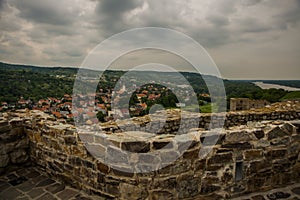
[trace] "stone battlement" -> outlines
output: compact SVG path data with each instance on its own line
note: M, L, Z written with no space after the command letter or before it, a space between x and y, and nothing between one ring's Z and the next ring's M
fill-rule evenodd
M300 181L300 122L300 109L287 109L252 111L226 114L225 129L209 130L200 121L199 128L190 130L186 134L176 135L172 127L176 125L178 118L174 117L167 120L168 126L164 126L166 133L154 134L130 130L123 132L117 131L108 125L106 134L93 134L88 131L78 134L74 125L61 123L48 115L37 111L8 113L4 113L0 121L0 172L4 173L12 167L24 163L32 163L44 168L48 174L77 188L112 199L218 199L236 197L243 194L271 189ZM87 151L86 147L93 153L103 157L103 161L96 159ZM142 174L143 169L158 169L158 170ZM211 117L205 114L202 119L209 121ZM167 165L171 160L175 160L171 165ZM112 166L104 163L109 160ZM129 156L122 151L130 152ZM132 172L128 166L136 170Z

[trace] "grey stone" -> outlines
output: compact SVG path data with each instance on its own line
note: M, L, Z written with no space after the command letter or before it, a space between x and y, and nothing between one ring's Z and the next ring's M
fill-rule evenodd
M9 156L6 154L2 155L0 155L0 167L6 167L8 165L9 161Z
M20 150L12 151L14 152L10 153L11 161L12 163L17 164L23 163L27 161L28 160L28 156L25 150L21 149Z
M230 132L226 134L225 141L227 143L231 143L229 144L235 143L246 142L253 141L257 140L256 137L254 137L253 133L245 131L235 131L237 130Z
M23 193L20 192L16 189L12 187L10 188L9 188L4 191L0 193L0 197L1 197L6 200L7 198L7 200L11 200L15 199Z
M135 153L146 153L150 151L150 143L146 141L124 141L126 142L122 142L121 146L122 150L124 150Z
M281 128L277 126L271 130L267 133L268 139L269 140L271 140L275 138L283 137L291 134L289 133L285 130L284 130Z
M54 185L51 185L47 187L46 188L47 191L53 194L55 194L65 189L65 186L64 185L59 183L55 183Z
M52 195L48 193L47 193L42 196L36 199L39 200L57 200L57 198L56 198Z
M127 164L128 162L128 155L124 152L119 149L119 148L112 146L108 146L107 151L107 158L110 162L115 163L123 163Z
M55 181L51 179L47 178L48 179L43 180L39 183L35 186L37 187L42 187L55 183Z
M5 182L6 183L1 183L0 186L0 193L10 187L12 186L10 185L9 184Z
M27 195L31 197L31 198L35 198L39 196L40 196L45 193L45 191L39 188L34 188L28 192Z
M299 195L300 195L300 187L295 187L297 188L293 188L291 191L296 194Z
M79 194L78 193L78 192L72 189L66 189L57 194L58 197L62 199L69 199Z
M29 181L27 181L17 186L18 189L23 191L24 192L31 190L35 185L31 182Z

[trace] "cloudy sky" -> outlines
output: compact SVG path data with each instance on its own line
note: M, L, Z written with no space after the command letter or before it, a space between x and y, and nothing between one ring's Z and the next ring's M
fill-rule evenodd
M0 61L12 63L20 63L47 66L80 66L87 54L103 40L115 34L132 28L149 27L162 27L177 30L193 38L205 48L218 66L222 76L231 79L295 79L300 80L300 0L183 0L53 0L0 0Z

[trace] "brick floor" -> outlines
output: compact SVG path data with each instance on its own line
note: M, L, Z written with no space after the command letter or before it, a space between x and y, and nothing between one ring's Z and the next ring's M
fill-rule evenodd
M89 195L81 191L68 186L61 183L48 177L42 171L37 168L33 167L31 168L23 169L23 168L9 174L0 177L0 200L29 200L33 199L38 200L104 200L105 198L94 196ZM300 200L300 183L282 188L276 189L262 193L255 193L244 196L233 198L233 200L282 200L286 199L289 200Z
M271 190L266 192L249 194L250 195L238 197L233 199L234 200L286 200L300 200L300 184L296 184L285 187Z
M103 198L96 196L89 195L81 191L68 186L48 177L48 176L36 167L32 167L30 168L23 168L0 177L0 200L29 200L33 199L38 200L97 200L105 200Z

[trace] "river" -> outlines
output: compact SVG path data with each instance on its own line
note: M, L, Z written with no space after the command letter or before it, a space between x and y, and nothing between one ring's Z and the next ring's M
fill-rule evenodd
M300 91L300 88L297 88L285 86L276 84L272 84L260 82L252 82L256 85L263 89L269 89L273 88L278 89L283 89L289 91Z

